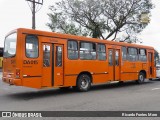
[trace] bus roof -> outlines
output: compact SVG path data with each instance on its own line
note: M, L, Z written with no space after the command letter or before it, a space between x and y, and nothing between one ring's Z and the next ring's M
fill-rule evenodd
M99 39L95 38L91 38L82 36L78 36L69 34L64 34L60 33L52 32L37 30L30 29L24 28L19 28L11 32L21 31L24 34L33 34L39 36L49 37L53 38L68 39L78 40L81 41L81 40L83 41L94 42L107 44L114 45L127 46L134 47L145 48L150 49L154 49L153 47L149 46L136 44L130 43L121 42L106 40Z

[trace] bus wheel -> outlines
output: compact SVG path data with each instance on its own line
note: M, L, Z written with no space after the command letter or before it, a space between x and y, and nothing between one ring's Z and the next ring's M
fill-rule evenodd
M136 82L139 84L143 83L145 79L145 77L144 73L140 72L138 78L138 80Z
M78 91L85 92L89 90L91 86L91 80L90 76L89 76L86 74L82 74L78 77L77 82L77 83L76 87Z

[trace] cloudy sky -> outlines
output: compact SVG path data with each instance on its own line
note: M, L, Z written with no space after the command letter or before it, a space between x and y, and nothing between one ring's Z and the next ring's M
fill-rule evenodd
M32 24L32 20L31 18L32 16L31 11L26 1L27 0L0 0L0 46L3 46L4 38L7 33L12 30L20 27L23 28L31 28ZM160 0L152 0L153 4L155 4L155 8L152 11L151 21L149 25L147 27L141 34L139 37L143 43L141 44L153 46L160 52L160 10ZM41 30L50 31L50 30L45 24L50 21L49 20L47 14L47 13L51 12L48 9L49 5L53 5L54 2L59 0L44 0L44 3L42 7L39 12L36 13L36 29Z

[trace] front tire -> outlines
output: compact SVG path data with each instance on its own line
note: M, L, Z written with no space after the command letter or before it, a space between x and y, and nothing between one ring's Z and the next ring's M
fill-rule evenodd
M136 82L139 84L143 83L145 79L145 77L144 73L140 72L138 78L138 80Z
M78 91L85 92L89 90L91 86L91 77L89 75L85 74L81 74L78 78L77 80L77 84L76 87Z

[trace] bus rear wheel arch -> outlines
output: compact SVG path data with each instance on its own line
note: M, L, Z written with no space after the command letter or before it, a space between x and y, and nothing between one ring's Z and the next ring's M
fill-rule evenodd
M83 73L79 74L79 75L77 79L76 85L76 89L81 92L85 92L89 90L91 86L92 78L90 74L88 73Z

